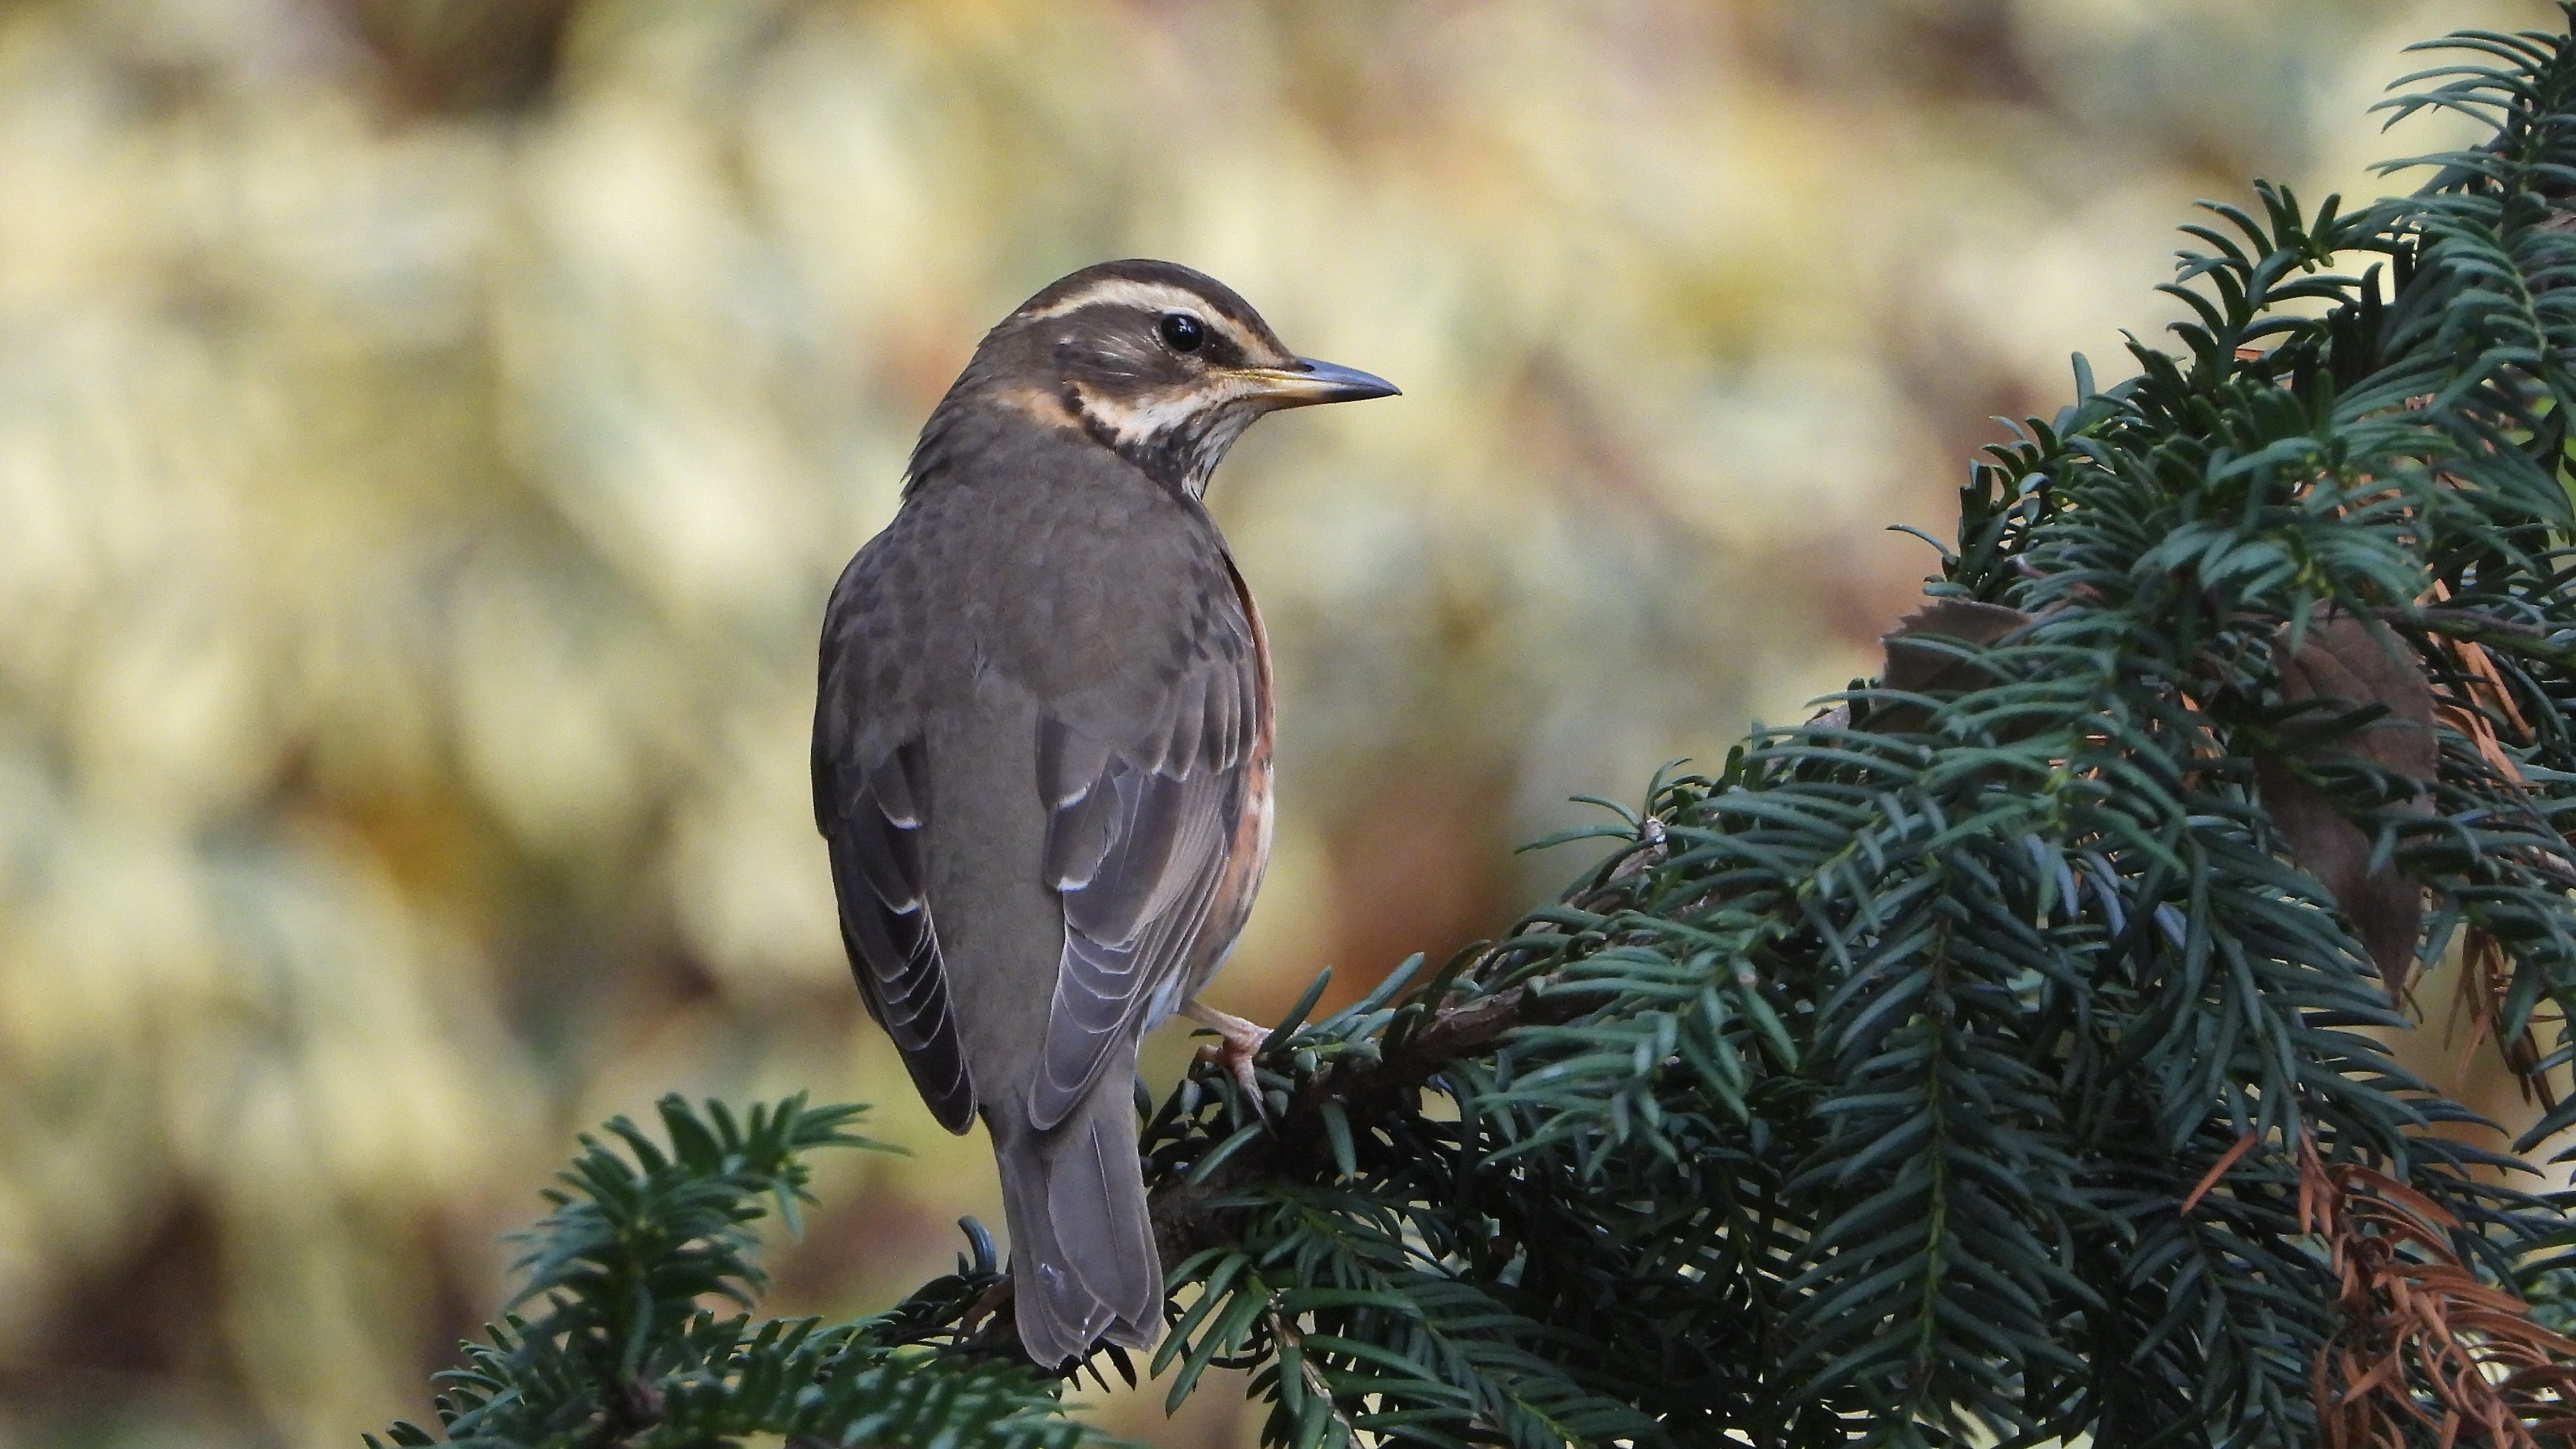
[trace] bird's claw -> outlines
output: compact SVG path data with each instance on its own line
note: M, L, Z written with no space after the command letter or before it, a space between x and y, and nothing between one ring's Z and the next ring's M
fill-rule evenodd
M1271 1032L1258 1024L1191 1001L1184 1004L1183 1012L1214 1032L1219 1039L1201 1049L1201 1058L1221 1063L1239 1085L1257 1117L1267 1123L1267 1109L1255 1070L1255 1060Z

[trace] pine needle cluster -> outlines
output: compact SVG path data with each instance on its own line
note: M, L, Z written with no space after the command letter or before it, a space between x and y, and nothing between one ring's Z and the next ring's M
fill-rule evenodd
M609 1122L544 1195L555 1209L522 1237L524 1285L513 1308L542 1302L534 1315L510 1314L465 1348L466 1366L446 1374L436 1406L443 1438L405 1422L369 1449L448 1443L494 1449L622 1445L638 1449L704 1449L766 1434L796 1443L991 1446L995 1449L1070 1449L1088 1436L1061 1413L1060 1386L1026 1366L988 1356L935 1358L930 1344L999 1278L989 1239L977 1239L975 1256L885 1314L829 1327L817 1319L760 1321L709 1304L750 1307L766 1279L756 1262L756 1223L774 1213L792 1232L809 1174L802 1155L820 1148L878 1148L846 1129L865 1109L844 1105L810 1109L800 1096L737 1116L718 1102L700 1111L675 1095L657 1104L666 1146L623 1117Z

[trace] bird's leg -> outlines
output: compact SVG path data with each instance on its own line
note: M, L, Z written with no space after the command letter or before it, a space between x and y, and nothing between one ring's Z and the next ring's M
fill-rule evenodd
M1217 1033L1218 1041L1203 1049L1224 1065L1242 1088L1257 1116L1267 1117L1253 1062L1271 1030L1251 1021L1217 1010L1193 998L1182 1003L1181 1012Z

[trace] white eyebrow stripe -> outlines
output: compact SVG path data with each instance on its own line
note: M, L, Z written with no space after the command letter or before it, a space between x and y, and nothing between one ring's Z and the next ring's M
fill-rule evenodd
M1052 318L1092 305L1128 305L1152 311L1185 311L1213 320L1207 300L1189 290L1166 283L1108 277L1047 308L1030 315L1036 319Z
M1186 312L1224 333L1245 355L1260 356L1269 352L1269 347L1233 321L1217 312L1207 299L1184 288L1165 283L1111 277L1091 285L1084 290L1045 309L1029 314L1032 320L1052 319L1094 305L1125 305L1157 313Z

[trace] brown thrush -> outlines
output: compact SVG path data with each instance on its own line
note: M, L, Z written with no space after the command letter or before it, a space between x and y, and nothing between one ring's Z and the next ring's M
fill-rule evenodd
M1278 408L1394 395L1396 388L1367 373L1295 357L1239 295L1206 275L1167 262L1119 261L1086 268L1044 289L990 332L920 433L897 517L850 561L832 594L825 623L812 761L818 823L828 842L845 944L867 1007L897 1043L914 1083L939 1121L961 1134L980 1113L994 1141L1010 1232L1016 1325L1032 1359L1054 1367L1108 1340L1145 1348L1159 1335L1165 1295L1139 1167L1131 1089L1140 1034L1178 1009L1217 1027L1239 1072L1262 1031L1195 1002L1244 924L1269 848L1272 696L1260 615L1200 497L1214 467L1251 421Z

